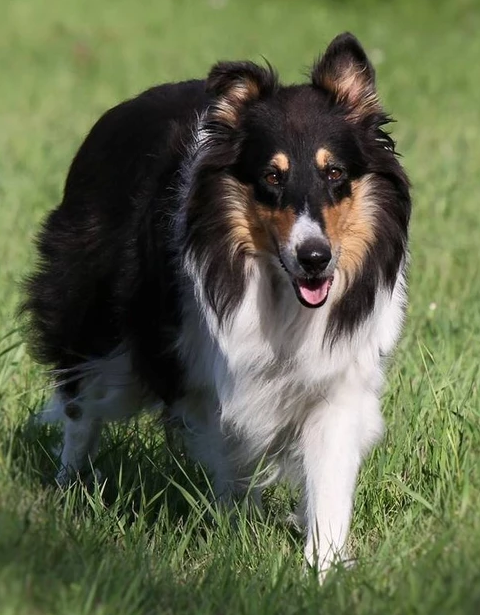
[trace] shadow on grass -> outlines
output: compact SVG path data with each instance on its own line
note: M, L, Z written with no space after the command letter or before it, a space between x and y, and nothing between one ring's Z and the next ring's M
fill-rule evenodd
M279 512L283 504L278 495L271 495L271 508L267 509L266 520L248 517L240 508L233 524L227 513L211 505L211 487L202 469L188 461L182 453L175 458L166 449L160 427L153 417L144 417L140 422L114 426L105 430L104 443L96 465L107 479L102 483L95 483L88 489L80 480L63 490L56 488L54 477L57 470L57 459L51 452L60 442L60 431L56 426L27 423L12 432L10 438L1 444L12 471L9 475L19 477L19 491L0 515L0 585L8 583L10 602L18 595L18 613L58 613L73 612L86 613L194 613L257 612L257 601L262 600L262 613L277 612L277 599L300 573L300 552L293 533L280 529ZM27 506L21 504L21 489L38 494ZM316 581L312 585L314 595L318 593Z
M192 505L185 498L186 492L191 492L194 487L201 494L211 498L211 488L206 476L198 466L191 462L180 446L173 455L165 445L162 426L156 418L148 416L135 421L105 427L102 436L102 446L94 465L102 477L99 484L93 484L91 471L85 472L82 477L89 491L100 489L104 504L109 507L126 495L132 516L138 513L149 502L148 514L153 520L161 508L167 505L174 521L189 514ZM61 426L40 424L33 419L15 429L8 441L2 444L9 448L5 454L17 470L45 486L58 487L55 478L58 469L62 438Z
M66 498L74 488L76 492L72 512L83 515L87 497L94 496L101 501L103 507L122 517L122 523L136 523L141 518L143 528L148 532L157 522L161 515L168 525L177 526L184 523L191 517L203 517L202 524L196 524L199 528L231 521L239 515L244 515L251 521L255 520L286 531L293 544L299 537L299 531L293 526L285 523L289 512L295 507L295 500L289 489L269 488L264 493L263 501L265 510L263 516L244 502L238 502L235 510L228 512L217 503L208 477L201 466L191 461L184 451L179 433L175 437L175 452L170 451L165 442L163 428L158 418L148 414L137 421L110 425L104 428L101 450L95 462L95 469L99 471L102 477L99 482L92 480L93 472L89 471L83 477L84 483L77 481L68 488L61 491L54 479L58 470L62 435L60 426L40 424L32 419L15 429L8 441L3 443L12 466L19 472L43 487L57 490L60 498L63 492Z

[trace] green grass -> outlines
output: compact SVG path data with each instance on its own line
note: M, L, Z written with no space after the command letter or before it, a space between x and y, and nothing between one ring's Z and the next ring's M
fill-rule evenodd
M472 614L480 612L480 406L478 397L480 332L479 215L480 172L478 61L480 57L480 6L475 0L439 1L285 1L87 0L0 0L0 593L0 615L225 613ZM68 164L86 131L103 110L153 84L203 75L216 59L266 57L278 67L284 80L296 80L335 34L347 28L358 35L375 61L382 100L398 121L393 131L414 187L409 314L405 334L391 367L383 405L388 427L386 438L365 464L358 487L351 542L359 563L355 569L332 574L322 588L302 567L302 539L283 523L292 503L288 493L280 488L266 495L266 519L248 519L241 511L236 527L207 504L207 482L198 468L168 460L153 418L108 430L98 464L108 479L101 493L78 485L63 493L53 487L55 463L51 450L60 440L55 428L36 427L29 418L40 409L46 394L44 372L28 358L14 314L19 298L18 282L33 264L32 239L44 214L59 201Z

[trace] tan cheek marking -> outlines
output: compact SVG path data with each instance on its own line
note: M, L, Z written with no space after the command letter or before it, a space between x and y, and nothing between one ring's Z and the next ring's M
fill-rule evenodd
M315 158L318 167L322 170L326 167L331 160L332 158L332 154L327 149L323 148L319 148L316 153Z
M366 177L352 183L352 196L344 199L333 207L327 208L323 212L327 234L334 249L339 251L338 267L344 270L348 278L354 277L361 268L368 250L375 240L375 211L377 206L370 190L371 176Z
M278 152L278 153L274 155L270 163L272 166L276 167L281 171L286 173L289 169L290 165L289 160L286 154L282 152Z
M273 210L257 202L256 207L256 212L266 232L267 236L273 236L279 244L286 244L289 240L296 217L294 210L290 207L280 210L277 209ZM275 248L271 246L270 250Z
M232 258L240 251L247 254L254 255L260 251L276 253L276 243L283 244L287 243L290 237L293 226L296 220L296 215L293 209L289 207L282 210L272 209L258 202L254 198L251 187L246 186L230 178L223 180L223 187L227 210L227 217L230 229L230 236L232 243Z
M245 212L234 211L228 216L231 224L231 238L235 247L234 252L240 251L246 254L253 255L260 251L272 251L271 241L263 225L255 218L252 206L249 204Z
M227 210L226 214L230 229L230 236L232 243L232 258L240 251L247 254L253 255L259 251L267 251L272 249L271 241L261 220L257 208L257 204L253 198L251 188L240 183L232 179L223 180L224 197L226 201Z

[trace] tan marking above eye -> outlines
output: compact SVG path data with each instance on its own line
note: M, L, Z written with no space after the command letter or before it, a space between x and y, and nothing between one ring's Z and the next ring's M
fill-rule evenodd
M318 167L322 170L326 168L326 167L331 161L333 157L330 151L325 148L319 148L315 155L315 159Z
M287 172L290 167L290 163L288 158L286 154L282 152L278 152L271 158L270 165L277 168L283 172Z

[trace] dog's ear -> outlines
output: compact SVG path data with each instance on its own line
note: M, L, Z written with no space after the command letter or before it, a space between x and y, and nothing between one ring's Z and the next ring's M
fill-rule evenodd
M206 87L208 93L216 98L212 112L212 118L234 129L238 126L241 110L250 102L272 94L277 86L277 76L271 66L261 67L252 62L220 62L213 67L207 79Z
M311 78L314 86L325 90L333 96L335 101L347 108L349 118L354 121L359 121L370 114L382 111L377 95L375 84L375 71L359 41L351 34L347 32L337 36L330 44L324 54L313 67Z

